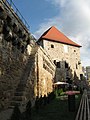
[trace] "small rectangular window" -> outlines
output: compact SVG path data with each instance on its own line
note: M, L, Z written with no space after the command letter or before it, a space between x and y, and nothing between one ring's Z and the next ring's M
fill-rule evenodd
M57 68L58 68L62 67L60 66L60 62L57 62Z
M83 74L80 74L80 79L83 80Z
M56 65L56 60L54 60L54 64Z
M54 48L54 46L55 45L51 44L51 48Z
M65 68L68 68L69 67L67 62L65 60Z
M76 63L76 69L78 69L78 65Z
M68 45L63 45L64 47L64 52L67 53L68 53Z

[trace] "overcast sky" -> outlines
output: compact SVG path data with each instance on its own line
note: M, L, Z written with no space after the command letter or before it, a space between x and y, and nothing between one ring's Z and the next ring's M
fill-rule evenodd
M90 0L13 0L13 1L21 12L22 14L25 18L30 26L30 30L32 34L34 34L35 37L38 38L40 37L42 33L50 27L53 26L55 26L62 32L72 40L77 43L81 45L82 46L81 51L81 57L82 65L85 66L90 66Z

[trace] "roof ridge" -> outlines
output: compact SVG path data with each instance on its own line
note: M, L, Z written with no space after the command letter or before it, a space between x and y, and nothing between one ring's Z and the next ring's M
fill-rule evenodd
M43 33L39 39L37 40L39 41L43 39L50 40L56 42L58 42L71 45L79 47L81 47L81 46L70 39L59 30L54 26L51 27Z
M52 27L49 28L42 34L38 40L42 38L42 36L46 35L47 33Z

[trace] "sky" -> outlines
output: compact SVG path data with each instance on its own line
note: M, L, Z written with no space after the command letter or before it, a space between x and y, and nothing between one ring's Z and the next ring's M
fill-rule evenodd
M49 28L49 27L54 26L62 32L69 38L73 41L82 46L80 49L82 65L85 66L90 66L90 0L12 0L15 4L28 23L30 26L30 31L37 39L41 36L43 32Z

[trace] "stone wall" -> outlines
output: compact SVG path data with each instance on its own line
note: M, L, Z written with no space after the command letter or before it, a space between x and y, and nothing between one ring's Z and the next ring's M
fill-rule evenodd
M10 101L12 98L10 97L13 97L15 90L17 87L20 81L21 78L22 80L22 76L25 74L24 71L25 73L24 69L25 69L28 58L28 56L25 56L27 55L21 53L16 47L12 46L12 44L8 42L3 39L0 39L0 99L2 106L6 103L7 104L8 102L6 101Z
M82 74L82 67L80 57L80 49L81 48L70 45L65 44L57 42L55 42L47 40L42 40L41 43L42 41L44 42L40 44L44 46L43 47L47 52L50 56L51 58L55 63L55 60L57 64L57 62L59 63L60 61L60 65L58 69L57 67L56 74L57 74L56 77L56 81L60 80L61 81L65 80L63 81L65 81L67 76L67 71L69 76L71 79L74 79L74 74L76 75L79 80L80 78L80 74ZM65 64L68 64L68 68L65 68ZM53 47L50 46L54 45L53 46Z
M19 18L14 12L12 8L10 8L10 6L1 3L1 0L0 2L0 109L8 106L10 103L13 97L17 87L19 84L21 80L25 74L26 67L29 59L29 55L31 54L31 51L35 43L34 40L30 40L32 39L29 32L28 31L25 27L23 23L21 22Z
M27 81L28 81L27 86L26 95L27 93L27 98L29 98L32 102L32 104L34 104L36 97L37 96L41 97L40 96L44 97L42 96L46 95L46 96L53 91L53 84L55 76L56 67L50 57L45 50L41 47L37 45L36 44L37 48L36 46L37 49L34 55L34 60L33 64L32 62L33 66ZM35 47L33 50L35 51Z
M45 50L36 44L35 41L34 37L33 37L21 20L14 11L8 4L7 2L5 3L4 3L0 1L0 110L4 108L6 108L10 105L16 105L14 104L22 105L27 104L25 103L30 99L33 105L36 97L37 96L41 96L47 95L51 92L53 91L53 84L55 76L56 68L50 57Z
M37 95L39 96L43 95L42 96L46 95L47 97L48 93L49 93L53 91L53 85L55 74L55 72L56 68L51 59L45 50L43 50L40 46L38 50L37 63L37 77L38 75L37 82L38 87L37 85L38 88L37 91Z

